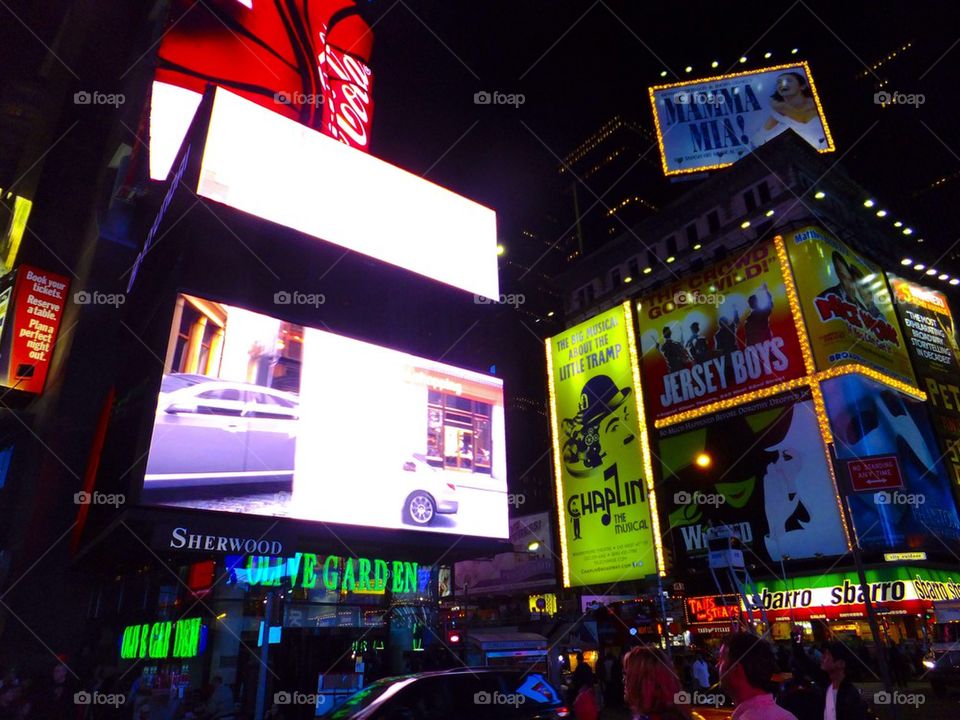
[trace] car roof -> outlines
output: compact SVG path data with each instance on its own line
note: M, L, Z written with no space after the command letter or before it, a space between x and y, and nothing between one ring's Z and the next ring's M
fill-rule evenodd
M424 671L406 675L384 678L380 682L395 682L406 679L416 679L457 675L472 675L485 674L514 675L523 674L544 676L543 672L532 671L525 667L504 667L472 666L454 668L443 670Z
M280 396L295 401L299 400L298 396L294 394L274 388L250 383L238 382L199 374L189 373L169 373L167 377L189 380L194 383L194 387L201 384L216 384L220 386L230 387L239 389L260 391Z

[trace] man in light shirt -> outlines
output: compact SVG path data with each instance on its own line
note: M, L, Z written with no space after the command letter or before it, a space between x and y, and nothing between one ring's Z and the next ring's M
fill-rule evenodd
M694 681L695 689L703 691L710 689L709 667L702 654L698 654L692 665L691 671Z
M721 686L729 693L736 705L731 720L797 720L794 715L777 705L771 692L771 679L776 669L774 654L768 642L757 636L748 633L738 632L725 637L720 650L718 665Z

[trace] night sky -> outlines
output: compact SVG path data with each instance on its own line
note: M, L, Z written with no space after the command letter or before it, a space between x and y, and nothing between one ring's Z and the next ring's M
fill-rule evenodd
M800 59L808 59L838 148L832 157L885 205L918 228L929 244L947 248L960 237L960 224L940 212L947 202L957 202L960 177L924 193L933 181L960 171L960 138L954 138L960 119L958 96L952 88L960 60L960 7L948 2L899 3L823 2L766 3L530 2L451 3L377 0L369 5L375 20L374 66L376 79L373 153L498 209L504 221L532 222L557 199L548 196L548 184L562 157L617 112L653 126L647 89L652 84L711 75L710 61L719 60L719 71L750 69ZM926 94L923 106L882 108L873 101L879 80L891 91ZM483 90L525 94L522 107L474 105L473 93ZM875 72L868 67L909 41L912 46Z

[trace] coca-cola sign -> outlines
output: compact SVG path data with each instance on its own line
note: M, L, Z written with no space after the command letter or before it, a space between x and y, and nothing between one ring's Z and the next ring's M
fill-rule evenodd
M212 83L361 150L368 150L373 106L371 92L372 74L368 64L374 35L354 0L203 0L173 0L166 30L159 47L151 105L151 178L165 179L206 86Z

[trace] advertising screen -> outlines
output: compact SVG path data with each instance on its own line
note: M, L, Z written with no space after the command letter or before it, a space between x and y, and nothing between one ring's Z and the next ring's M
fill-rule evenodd
M31 393L41 393L44 388L66 302L70 282L69 278L27 265L19 265L11 288L9 277L0 293L0 385Z
M565 586L616 582L640 578L657 572L644 458L649 456L633 339L632 315L629 303L605 312L546 341L558 509Z
M876 381L857 374L850 374L828 380L821 385L834 441L837 474L848 477L852 490L848 497L854 524L862 548L880 550L940 548L960 540L960 524L950 482L924 403Z
M158 52L156 77L151 100L151 178L165 179L208 83L224 87L283 116L317 130L358 149L368 150L372 107L372 75L368 64L374 35L353 0L308 0L302 3L282 3L265 0L239 2L235 0L174 0Z
M489 299L499 298L496 212L370 155L354 151L339 142L226 91L217 90L199 178L198 195Z
M141 499L144 503L384 528L398 528L505 539L508 533L503 388L499 379L196 297L179 296L158 403Z
M664 171L667 176L729 166L741 157L783 132L793 131L821 153L835 150L808 65L803 62L691 81L657 86L649 89Z
M921 388L925 390L933 413L934 423L947 451L945 459L955 484L960 485L960 352L955 325L946 296L940 292L888 274L896 307Z
M748 560L766 568L786 557L795 559L839 555L848 551L839 506L814 408L807 388L740 406L659 430L658 450L663 480L658 493L662 524L669 529L675 564L682 567L707 568L707 529L712 525L727 525L739 532Z
M454 567L455 595L466 596L472 593L508 592L540 588L556 584L552 535L548 513L538 513L510 519L509 537L515 548L515 552L497 554L492 560L469 560L456 563ZM535 551L527 549L531 542L539 543Z
M747 252L668 286L641 300L638 308L644 388L651 415L656 419L802 376L804 372L803 359L776 252L772 242L767 242Z
M900 331L884 275L880 268L819 227L807 227L787 234L784 238L817 368L823 370L850 363L861 363L912 385L915 381L906 346Z

